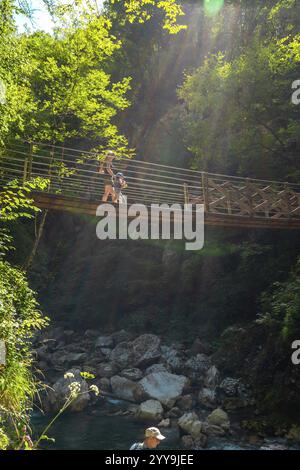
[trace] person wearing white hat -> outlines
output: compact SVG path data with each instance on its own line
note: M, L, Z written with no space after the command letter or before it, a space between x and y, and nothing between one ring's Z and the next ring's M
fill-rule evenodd
M113 151L109 150L108 150L106 154L106 156L105 161L100 163L98 171L99 173L104 175L104 181L103 179L104 189L104 193L102 197L102 202L107 202L109 196L112 196L111 197L113 201L116 196L115 191L113 187L112 180L114 176L113 168L113 164L112 164L115 157L115 153Z
M150 427L145 430L145 437L143 442L133 444L130 448L130 450L143 450L152 449L156 448L165 437L160 432L158 428L154 427Z

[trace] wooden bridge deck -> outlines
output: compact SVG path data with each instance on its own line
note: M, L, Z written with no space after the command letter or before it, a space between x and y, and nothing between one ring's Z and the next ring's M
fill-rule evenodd
M205 225L210 226L217 226L237 228L249 228L272 229L300 229L300 219L269 219L261 217L243 217L235 215L212 213L205 212ZM36 206L42 209L49 209L93 216L95 216L99 202L88 201L78 198L59 195L54 195L43 193L35 193L33 196Z
M230 227L285 229L300 229L300 185L288 183L205 173L204 172L121 158L114 163L115 171L123 171L129 187L124 192L128 199L128 204L141 203L148 207L153 204L203 204L205 209L205 221L207 225ZM104 186L104 176L98 173L99 159L94 153L33 143L26 145L14 144L11 148L5 149L0 157L0 186L4 187L7 182L15 178L23 182L38 177L47 179L50 183L46 192L33 194L37 207L87 214L96 216L96 207L100 204Z

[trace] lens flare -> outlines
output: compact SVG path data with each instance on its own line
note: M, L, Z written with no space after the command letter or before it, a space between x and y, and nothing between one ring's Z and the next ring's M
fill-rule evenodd
M204 0L204 5L205 13L209 16L213 16L217 14L220 10L224 4L224 0Z

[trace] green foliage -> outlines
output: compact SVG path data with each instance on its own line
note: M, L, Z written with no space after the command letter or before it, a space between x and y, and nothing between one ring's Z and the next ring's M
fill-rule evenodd
M280 0L282 1L277 1L270 11L268 17L271 20L277 20L281 19L283 13L286 14L296 7L296 0Z
M11 0L5 0L0 3L0 80L5 88L5 94L4 99L0 101L0 143L2 146L4 142L11 137L14 131L23 129L25 124L24 117L24 112L29 112L32 108L32 103L30 103L30 86L27 77L30 67L23 41L17 35L15 29L15 25L13 16L16 10L16 3Z
M297 442L299 443L300 441L300 426L294 425L293 425L289 431L287 438Z
M122 76L118 79L113 79L111 72L122 45L122 37L112 32L112 11L109 7L118 6L124 10L124 22L145 24L157 11L164 15L163 27L171 33L176 33L185 27L177 24L177 18L183 15L182 6L175 0L158 1L150 0L141 1L129 0L124 3L117 1L108 2L103 12L98 11L97 2L71 1L58 2L54 0L45 1L53 17L56 27L53 35L40 32L17 35L13 16L18 6L17 1L5 0L1 5L2 16L0 26L0 79L6 88L5 103L0 103L0 145L12 140L31 140L47 142L64 142L71 139L81 139L88 148L106 149L113 148L120 154L131 156L132 152L124 135L119 132L116 117L130 105L127 95L130 89L130 76Z
M46 189L49 183L48 179L38 178L34 180L25 182L21 185L17 180L13 180L6 184L0 194L0 198L1 220L5 222L13 221L21 217L32 218L35 212L40 211L34 204L34 200L30 197L30 193L35 190L39 190L41 191Z
M281 412L278 408L274 407L274 413L268 414L263 417L259 419L254 419L246 420L242 421L242 427L246 430L254 434L264 436L268 434L285 437L289 438L297 442L296 433L294 437L288 435L288 431L291 421L286 415ZM297 429L297 426L293 425L291 429ZM268 399L272 400L273 396Z
M10 9L6 16L6 21L0 28L0 78L6 89L5 103L0 104L0 144L16 139L55 142L63 142L74 137L85 139L87 146L97 145L97 148L116 148L121 153L128 153L128 143L124 135L120 134L114 121L117 113L124 110L129 104L126 94L130 88L130 77L124 77L117 81L113 81L109 69L114 54L121 47L121 43L111 32L111 22L103 15L92 15L85 11L78 13L75 6L69 13L68 19L54 10L57 27L53 35L40 32L18 35L13 21L13 2L9 2Z
M38 305L33 292L29 287L24 275L21 271L16 268L11 267L7 262L0 261L0 296L1 300L0 309L0 337L5 343L7 351L7 363L0 375L0 405L12 413L20 413L28 403L28 398L32 398L36 388L30 369L32 358L30 351L30 340L37 329L38 331L47 324L47 319L42 317L38 309Z
M105 11L111 11L115 8L125 11L123 21L130 24L135 23L143 24L150 20L157 12L162 12L164 19L163 24L163 28L167 30L170 34L176 34L181 30L186 29L186 25L182 25L177 23L178 18L185 15L180 1L176 0L105 0ZM76 2L76 8L74 8L74 3L69 0L60 1L54 0L43 0L49 9L49 11L57 17L67 19L72 15L81 16L79 15L90 16L100 16L100 11L97 2L78 0Z
M105 11L111 11L115 8L123 10L124 14L122 24L127 23L138 23L143 24L148 21L154 16L156 12L162 12L164 19L163 24L163 28L167 30L170 34L176 34L181 30L186 28L186 25L181 25L177 23L178 18L184 15L184 11L178 0L107 0L105 3ZM43 0L48 6L51 13L61 18L67 18L74 13L74 4L69 0L64 0L62 3L55 0ZM76 11L77 15L90 15L100 16L100 11L97 2L93 2L81 0L76 0Z
M6 432L10 436L11 442L10 446L17 447L22 426L28 421L28 413L31 408L33 398L38 389L38 384L32 373L33 358L30 349L30 342L33 335L47 324L48 319L41 316L33 291L29 287L23 272L4 261L0 261L0 337L4 342L6 349L6 363L0 372L0 404L3 420L2 424ZM8 442L2 435L1 444L8 446Z
M299 61L300 37L295 28L289 28L289 22L281 20L281 28L274 28L273 21L275 12L270 16L270 10L262 2L250 37L242 30L225 52L221 48L210 53L199 68L194 72L187 74L183 85L179 91L179 96L186 102L187 110L182 118L186 133L186 141L189 148L195 156L194 166L210 170L244 174L248 176L286 178L297 181L299 171L296 159L298 149L300 145L299 136L299 108L291 103L291 87L293 80L297 79L299 74ZM251 14L252 5L243 7L244 15ZM290 9L288 13L292 14L292 2L284 2ZM222 35L222 29L217 29L216 42L218 43L218 34ZM216 24L217 28L225 27L222 21L221 25ZM282 2L274 2L278 8Z
M4 430L0 427L0 450L6 450L9 444L9 439Z
M3 426L12 439L12 446L19 441L20 425L28 420L28 412L38 385L32 373L32 356L30 350L30 341L34 333L44 327L47 323L47 318L43 318L38 308L34 293L29 287L25 276L23 272L4 261L0 261L0 339L4 342L6 350L6 363L0 371L0 407L3 420ZM32 218L38 210L35 206L30 194L34 190L44 190L48 184L47 179L38 178L21 185L15 180L9 182L2 190L0 194L1 225L0 230L0 256L3 257L12 247L12 237L6 225L8 223L14 222L22 218ZM0 433L0 448L3 449L9 445L5 435Z
M124 4L126 16L129 23L137 22L142 23L149 21L156 9L161 10L165 14L165 19L163 27L172 34L176 34L182 30L186 29L186 25L181 25L177 23L177 18L184 15L182 7L177 0L110 0L111 4L120 3Z
M117 127L111 122L118 110L123 110L129 105L128 101L124 96L129 88L130 78L125 78L119 82L112 83L110 75L105 70L105 63L120 46L119 42L109 34L110 23L102 17L90 19L87 23L83 22L77 27L62 28L56 31L56 36L52 36L42 33L37 33L24 39L26 43L31 62L34 64L29 76L31 86L34 91L34 113L28 116L28 123L26 131L26 136L33 136L36 140L61 142L67 139L78 137L89 139L108 147L126 147L126 138L118 134Z
M256 434L263 434L263 436L266 431L267 427L267 423L266 421L262 419L256 420L252 419L254 420L244 420L242 423L242 427L246 430Z
M274 328L280 331L282 338L287 341L290 341L300 336L300 260L299 258L294 270L290 274L285 281L274 283L271 289L262 295L262 308L263 312L260 316L258 322Z
M0 257L1 257L13 248L12 241L13 240L9 230L5 225L9 222L13 222L21 218L33 218L35 213L36 213L40 210L35 205L30 193L35 190L44 191L50 182L46 179L40 178L35 178L34 180L28 181L21 184L16 180L11 181L5 185L0 193L0 211L1 215L0 230Z

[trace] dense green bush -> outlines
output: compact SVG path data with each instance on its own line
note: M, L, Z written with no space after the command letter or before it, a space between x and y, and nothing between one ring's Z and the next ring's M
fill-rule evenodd
M258 321L279 329L283 340L289 341L300 337L300 258L298 258L297 264L285 281L274 283L271 290L262 295L262 304L264 313L263 313Z
M37 383L31 371L32 357L30 350L31 339L35 331L46 325L47 319L42 317L39 311L34 292L29 287L23 272L13 267L8 262L0 261L0 339L4 341L6 348L6 364L0 372L0 399L1 415L4 422L4 428L14 438L18 437L18 430L27 422L27 418L34 394L37 390ZM5 433L1 431L1 441L0 448L6 446Z
M0 428L0 450L6 450L9 444L9 439L8 437L2 428Z

